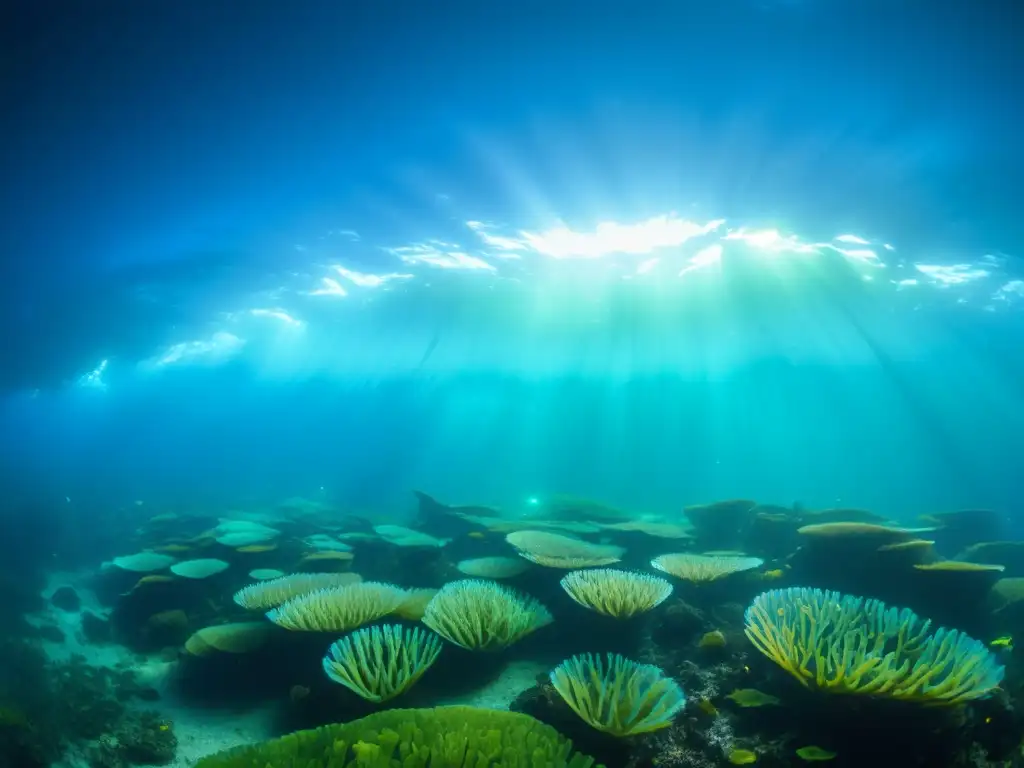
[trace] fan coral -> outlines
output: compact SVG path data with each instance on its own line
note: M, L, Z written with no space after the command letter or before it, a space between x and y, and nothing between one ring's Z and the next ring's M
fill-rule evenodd
M551 671L550 680L555 689L577 715L593 728L620 737L646 733L670 726L674 717L685 705L685 697L679 685L656 666L638 663L609 652L604 660L600 655L583 654L572 657Z
M403 693L414 685L436 660L442 648L438 637L419 628L405 629L399 625L386 625L358 630L333 644L323 662L324 671L330 679L348 688L366 700L376 703L387 701Z
M910 610L888 607L880 601L809 588L790 588L766 592L758 596L746 611L746 634L758 650L805 685L836 693L857 694L947 706L989 695L1000 685L1005 669L982 643L956 630L942 628L932 631L930 620L922 619Z
M567 594L576 602L599 613L617 618L628 618L652 609L660 604L671 595L673 588L667 580L648 574L631 572L614 569L572 571L559 582Z
M505 586L490 581L467 579L446 584L427 605L422 622L449 641L469 650L492 650L505 648L530 633L552 622L552 616L540 602L531 597L521 596Z

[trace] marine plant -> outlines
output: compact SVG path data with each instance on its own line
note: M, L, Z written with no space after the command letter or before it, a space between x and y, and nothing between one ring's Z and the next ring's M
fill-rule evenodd
M349 631L394 612L404 603L408 596L405 590L390 584L374 582L362 582L339 587L322 588L290 599L266 614L270 621L289 630L304 631Z
M769 591L757 596L745 612L746 634L757 649L806 686L838 694L855 694L938 705L950 705L989 696L1003 680L1004 668L982 643L957 630L944 628L932 629L930 620L920 618L910 609L889 607L880 601L816 589L796 587Z
M250 610L267 610L278 606L293 598L324 588L345 586L362 581L358 574L344 573L294 573L248 585L234 594L233 600L237 605Z
M564 576L560 583L565 592L578 604L602 614L616 618L625 619L650 610L659 605L672 594L673 587L667 580L652 575L613 569L575 570Z
M521 595L509 588L491 581L467 579L448 583L436 594L426 607L422 620L425 625L449 641L469 650L501 650L554 620L544 606L534 598Z
M418 628L406 629L396 624L365 628L354 632L333 644L323 660L324 671L330 679L348 688L364 699L376 703L387 701L403 693L413 686L433 664L441 652L441 643L437 635Z
M573 711L591 727L618 737L630 736L659 730L670 726L674 717L685 705L685 696L680 686L656 666L638 663L616 654L608 653L605 657L595 654L580 654L564 661L550 673L549 678L554 688Z
M427 709L398 709L383 711L355 721L295 733L260 744L232 749L199 760L194 768L265 768L269 765L300 766L307 768L387 768L398 765L407 768L598 768L590 757L574 752L570 741L549 726L525 714L480 709L464 706L452 706Z

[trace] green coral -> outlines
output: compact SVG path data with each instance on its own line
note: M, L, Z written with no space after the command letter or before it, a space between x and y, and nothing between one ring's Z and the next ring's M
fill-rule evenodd
M428 709L399 709L384 711L356 721L299 732L261 744L233 749L200 760L195 768L265 768L269 765L309 768L599 768L592 758L573 752L571 742L552 728L525 714L453 706Z
M377 703L387 701L402 694L414 685L436 660L441 651L441 642L438 636L418 628L409 629L395 624L361 629L341 639L332 646L323 661L324 671L330 679L348 688L366 700Z
M591 727L618 737L632 736L671 727L675 715L685 707L685 696L679 685L656 666L638 663L616 654L609 653L603 658L599 655L583 654L571 657L550 672L549 678L554 688L575 713Z
M832 693L867 695L934 705L951 705L989 696L1001 683L1005 669L982 643L958 631L944 628L932 629L931 622L906 609L888 607L880 601L809 588L794 588L768 591L758 596L746 611L746 634L758 650L805 685Z

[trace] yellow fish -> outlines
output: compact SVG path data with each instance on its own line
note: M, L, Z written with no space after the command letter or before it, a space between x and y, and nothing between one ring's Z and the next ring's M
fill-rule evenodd
M757 761L757 754L751 750L743 749L734 749L729 752L728 757L729 762L735 765L746 765L754 763Z
M785 575L785 571L780 568L771 570L761 573L761 580L776 580L781 578Z
M1013 650L1013 641L1012 636L1002 636L990 642L990 646L1000 648L1005 648L1009 650Z
M696 703L699 709L706 714L713 717L718 715L718 711L714 704L709 699L701 699Z
M736 689L726 697L742 707L755 707L779 705L782 702L778 698L765 693L756 689L749 688L745 689Z
M834 759L837 754L816 746L806 746L796 750L796 754L802 759L806 761L826 761Z
M486 539L486 534L482 532L478 531L472 531L467 534L468 537L476 539Z

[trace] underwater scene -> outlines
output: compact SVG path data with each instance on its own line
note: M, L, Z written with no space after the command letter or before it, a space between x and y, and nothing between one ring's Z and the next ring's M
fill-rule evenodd
M0 768L796 768L1024 768L1024 463L1024 239L1020 19L1000 4L763 0L700 3L185 2L21 4L2 25L5 51L0 313Z

